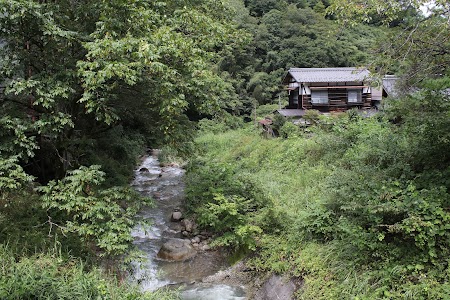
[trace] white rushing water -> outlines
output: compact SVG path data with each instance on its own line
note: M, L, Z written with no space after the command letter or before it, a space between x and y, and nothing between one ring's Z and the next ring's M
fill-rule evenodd
M143 217L152 221L152 226L145 228L139 226L134 229L132 234L135 239L134 243L145 254L144 261L140 263L134 263L134 273L129 279L139 283L142 289L152 291L165 286L181 286L181 298L185 300L238 300L245 299L245 292L242 287L219 284L201 284L202 278L213 274L226 266L226 258L219 253L212 251L202 252L192 259L184 262L168 262L157 259L157 254L162 244L169 238L182 238L179 227L179 223L170 222L170 215L174 209L180 207L184 196L183 169L175 166L167 167L161 167L156 155L152 155L145 159L135 172L135 177L132 186L144 196L149 196L155 199L155 207L145 209L140 213Z
M225 285L214 285L210 286L198 286L182 292L181 295L182 299L187 300L196 300L200 299L205 300L232 300L245 299L245 294L242 288L237 287L233 287Z

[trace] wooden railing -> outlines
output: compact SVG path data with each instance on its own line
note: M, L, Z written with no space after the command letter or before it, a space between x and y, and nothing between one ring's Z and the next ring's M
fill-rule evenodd
M367 108L371 107L371 94L362 94L359 102L349 102L348 97L346 91L343 93L329 93L328 98L328 103L313 103L310 95L306 95L300 96L300 100L302 103L302 108L311 109L315 108L320 110L323 109L333 110L342 108L343 109L349 109L353 107Z

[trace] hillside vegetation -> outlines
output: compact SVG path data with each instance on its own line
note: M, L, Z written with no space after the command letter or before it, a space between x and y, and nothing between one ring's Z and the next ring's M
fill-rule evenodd
M61 298L132 299L176 297L170 293L143 294L121 279L126 273L126 258L135 253L130 232L140 221L136 213L152 200L141 197L129 185L136 165L146 149L162 147L164 157L179 156L189 159L187 207L201 225L217 233L216 245L225 246L239 254L250 254L252 270L285 273L304 279L305 283L299 298L443 298L448 295L449 207L449 87L450 44L448 0L437 0L428 17L420 13L420 5L429 1L365 0L184 0L150 1L146 0L72 1L0 0L0 299L52 299ZM286 98L280 82L289 67L336 67L368 66L375 75L394 74L401 76L400 98L386 103L386 112L368 120L354 114L323 120L313 112L308 115L316 125L305 129L279 118L275 122L281 138L264 140L252 126L256 114L267 115Z
M288 122L281 128L287 138L266 139L253 127L223 132L223 125L204 121L200 127L204 129L196 140L196 152L188 168L188 209L197 216L199 224L217 233L216 245L227 246L241 253L252 253L249 264L255 272L270 271L302 278L305 284L298 293L299 299L447 299L450 292L450 268L448 259L450 248L450 168L449 143L450 109L448 95L441 93L442 88L448 85L448 80L434 82L413 96L389 102L389 110L370 118L364 118L354 112L321 119L316 126L301 128ZM420 124L416 111L420 108Z
M450 76L449 70L448 1L436 1L436 10L427 17L421 16L417 9L404 1L372 1L373 6L364 1L330 1L327 11L344 29L348 25L360 27L359 22L384 24L386 33L370 63L379 74L394 72L401 76L397 95L383 102L385 110L370 118L365 118L354 111L335 117L320 117L312 112L306 114L313 126L304 128L278 117L273 120L280 137L267 140L251 126L227 131L238 126L237 119L228 117L200 122L200 134L196 141L196 150L188 169L188 207L202 226L217 233L216 244L229 247L238 253L250 255L249 266L256 272L274 272L300 278L304 283L297 295L299 299L448 299L450 292L449 280L450 214L449 100ZM275 16L280 8L277 1L263 1L271 9L263 10L255 2L247 1L250 13L256 16ZM276 105L259 107L255 106L252 115L262 118L276 109ZM305 2L300 1L295 7L301 7Z
M152 201L141 197L129 187L139 156L144 154L146 148L166 144L185 152L194 127L190 119L202 114L209 115L221 109L219 95L232 87L214 70L224 48L238 46L243 39L232 23L226 7L215 1L72 1L0 0L0 245L5 261L0 278L0 299L55 299L76 298L76 288L81 288L79 299L139 299L153 297L132 289L127 293L128 283L109 279L102 285L102 276L110 275L120 277L125 274L122 270L127 261L124 257L133 253L131 230L139 221L136 213ZM58 262L47 264L53 257L48 255L58 245ZM29 270L30 282L22 278ZM98 271L100 266L105 266L103 275Z

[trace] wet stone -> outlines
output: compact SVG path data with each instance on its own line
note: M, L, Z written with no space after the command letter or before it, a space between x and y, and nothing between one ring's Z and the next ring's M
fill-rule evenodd
M185 228L185 231L190 232L192 232L194 228L194 224L193 221L192 221L188 219L183 219L183 224Z
M172 213L171 217L171 221L173 222L177 222L181 220L182 218L182 213L178 211L176 211Z
M190 240L178 239L171 239L163 244L157 255L158 258L171 261L183 261L191 258L195 256L197 252L193 248L190 244Z

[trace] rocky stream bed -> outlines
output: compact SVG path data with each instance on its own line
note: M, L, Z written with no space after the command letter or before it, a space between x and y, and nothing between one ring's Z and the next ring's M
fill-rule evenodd
M157 158L157 150L153 150L151 155L144 158L141 164L135 172L135 177L132 186L144 196L151 196L155 201L155 207L147 208L140 212L143 217L152 221L152 225L148 228L136 227L133 232L134 242L146 257L144 262L134 264L134 272L130 279L139 283L142 289L152 291L162 287L170 287L179 288L181 292L181 298L187 300L223 300L256 299L266 300L277 299L289 300L297 287L292 282L275 275L264 278L256 277L249 272L242 261L231 267L225 254L210 247L211 237L208 232L200 232L193 221L183 217L182 207L184 195L183 169L178 165L161 166Z

